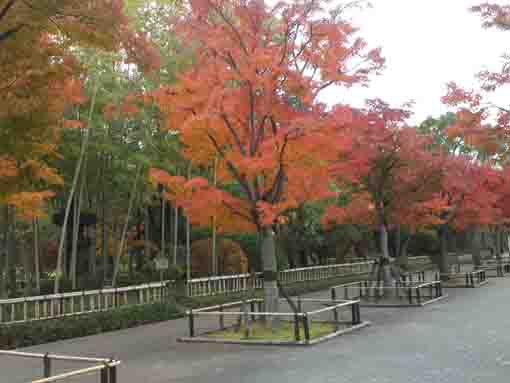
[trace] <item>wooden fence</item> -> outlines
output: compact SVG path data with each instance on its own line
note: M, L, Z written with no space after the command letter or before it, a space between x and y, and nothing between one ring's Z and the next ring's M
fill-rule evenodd
M94 312L107 311L113 308L126 305L135 305L162 301L167 294L166 282L156 282L142 285L114 288L37 296L8 299L0 300L0 324L8 324L55 318L60 317L85 314Z
M129 305L138 305L164 301L168 294L167 288L169 281L158 282L125 287L113 288L17 298L0 300L0 324L9 324L18 323L111 310L117 307ZM187 294L191 297L195 297L237 293L247 290L251 282L256 289L264 287L262 273L257 273L253 281L249 280L254 277L249 274L245 274L191 279L187 284ZM279 272L279 280L284 284L324 280L335 277L362 275L370 272L374 263L372 260L358 263L338 264L291 269ZM413 257L413 262L419 264L429 257Z
M82 357L51 354L47 353L45 354L0 350L0 354L7 357L30 358L40 359L42 362L42 371L43 378L34 380L28 383L38 383L69 382L70 378L98 373L97 378L99 383L117 383L117 366L121 364L119 360L109 359ZM52 372L53 361L81 362L82 363L93 364L93 366L54 375Z

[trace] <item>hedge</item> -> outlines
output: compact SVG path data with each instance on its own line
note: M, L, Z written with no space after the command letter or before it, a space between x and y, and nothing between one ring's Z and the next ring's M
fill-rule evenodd
M118 308L105 312L100 312L77 316L8 325L0 326L0 349L11 349L30 346L55 341L97 334L104 332L123 329L145 324L178 318L183 315L176 307L166 303L155 303L139 306L130 306Z

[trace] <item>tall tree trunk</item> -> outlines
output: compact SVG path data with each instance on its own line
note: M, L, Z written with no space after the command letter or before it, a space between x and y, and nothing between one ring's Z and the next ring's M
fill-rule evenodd
M112 286L114 287L116 286L116 282L118 275L120 263L120 258L124 250L125 241L131 215L132 208L136 194L137 185L139 176L141 172L142 167L140 165L136 171L136 175L132 187L128 206L128 210L127 214L122 231L121 238L117 254L115 258L114 269L112 280Z
M212 275L215 276L218 274L218 268L217 245L217 238L216 219L216 215L213 215L212 220L212 234L211 253L212 271ZM213 186L216 187L217 183L217 158L215 158L213 165Z
M499 262L501 258L502 252L502 232L500 227L499 226L495 228L494 235L494 241L495 257L498 261Z
M77 272L78 250L78 244L80 228L80 223L82 203L85 183L86 181L86 172L85 174L87 160L85 158L83 166L83 172L82 179L79 192L75 198L73 220L73 229L71 258L70 273L70 277L72 284L72 288L74 291L77 287Z
M384 223L380 225L380 243L382 255L380 262L380 274L378 274L382 276L383 283L385 287L389 287L393 285L393 281L391 275L391 270L389 253L388 240L388 231L386 226Z
M399 247L398 260L398 264L403 267L407 268L408 264L408 247L411 240L411 236L409 235L408 235L405 240L401 243Z
M107 276L107 241L106 212L106 194L105 175L107 163L106 155L103 156L102 168L101 183L102 187L101 196L101 253L101 277L102 285L104 286Z
M33 293L33 269L32 258L30 254L29 247L28 243L24 242L20 242L21 258L23 264L24 276L24 296L31 296Z
M444 224L439 226L438 232L440 249L439 250L439 260L438 264L441 275L443 273L442 278L447 279L447 274L449 274L449 264L447 244L448 244L448 226Z
M16 270L16 266L18 257L18 253L16 235L16 219L14 207L9 207L8 222L9 227L8 231L7 254L6 261L7 283L8 293L10 297L15 294L17 290Z
M178 206L174 203L174 233L173 243L174 241L173 258L173 265L177 267L178 248L178 244L179 224L179 210Z
M260 234L261 240L261 255L263 267L264 287L264 303L266 312L278 312L279 299L277 280L278 275L275 245L275 236L273 230L269 227L263 227ZM270 324L273 329L276 325L276 321L272 319Z
M191 278L191 229L189 217L186 213L185 225L186 223L186 281L189 281ZM189 180L191 179L191 162L188 166L186 178Z
M398 224L395 230L395 237L394 241L395 255L396 258L400 257L401 245L401 228Z
M4 205L3 229L2 230L3 237L2 238L2 247L0 251L0 298L7 298L7 259L8 249L9 227L9 209L8 205Z
M163 189L161 192L161 246L160 244L161 251L160 256L163 258L167 257L168 261L168 268L167 266L168 275L170 275L170 267L171 263L169 261L168 256L166 253L166 248L165 244L166 238L165 239L166 229L166 213L165 215L167 201L165 199L163 195Z
M151 229L150 220L149 207L148 205L144 207L144 255L143 259L147 262L150 258L150 227ZM137 269L140 269L140 265L138 263L137 265Z
M91 101L88 119L88 126L84 133L80 153L74 174L70 192L66 206L59 246L57 258L56 272L54 290L55 295L60 289L60 280L62 272L62 260L64 252L64 245L67 234L67 228L70 212L72 202L77 185L80 173L87 149L95 103L98 87L98 83L96 80L94 87L93 93Z
M97 244L96 240L97 234L96 230L96 226L95 224L90 228L89 229L89 237L90 245L89 243L88 270L89 273L93 278L95 281L97 277L97 270L96 263L97 255L96 250L97 252L96 244Z
M480 229L476 226L475 226L472 231L471 248L473 264L475 266L480 266L481 264L481 256Z
M33 235L34 267L34 271L36 286L36 294L40 294L40 258L39 254L40 254L39 231L39 223L37 218L35 218L32 225L33 227Z

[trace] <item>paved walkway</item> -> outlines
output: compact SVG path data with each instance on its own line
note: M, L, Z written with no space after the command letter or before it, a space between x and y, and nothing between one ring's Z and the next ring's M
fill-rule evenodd
M451 289L447 291L450 295L447 300L423 308L391 309L362 309L362 318L374 322L371 327L313 347L299 348L223 345L177 344L176 338L186 333L186 320L179 320L28 348L29 351L96 356L114 356L124 361L119 373L119 383L169 383L173 382L192 383L286 383L345 383L442 383L500 383L508 381L510 374L510 279L491 279L489 285L476 289ZM22 383L41 376L40 362L32 360L17 360L0 355L0 383ZM73 381L81 383L98 383L98 378L91 377ZM71 368L75 365L57 363L61 370Z

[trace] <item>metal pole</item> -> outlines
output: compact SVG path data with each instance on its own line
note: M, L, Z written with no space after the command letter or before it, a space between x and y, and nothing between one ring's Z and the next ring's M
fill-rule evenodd
M51 360L48 353L46 353L43 358L43 375L46 379L47 378L51 376Z

